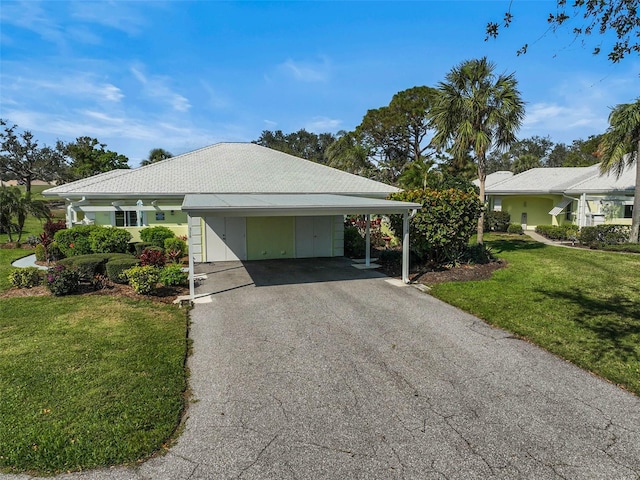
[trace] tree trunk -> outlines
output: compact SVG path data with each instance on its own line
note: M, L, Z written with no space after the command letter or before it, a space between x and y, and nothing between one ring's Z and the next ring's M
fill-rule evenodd
M638 243L640 234L640 141L637 142L636 161L636 174L632 218L632 222L630 238L630 243Z
M479 169L478 173L479 183L479 197L481 204L483 207L480 214L478 221L477 230L477 245L483 245L484 221L485 190L485 184L486 176L485 172Z

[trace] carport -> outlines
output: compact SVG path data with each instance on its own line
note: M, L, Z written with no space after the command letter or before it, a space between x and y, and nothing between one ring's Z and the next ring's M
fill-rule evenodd
M370 266L370 214L386 215L395 214L403 214L403 234L402 249L403 253L402 278L405 283L409 283L409 220L423 205L414 203L347 195L327 194L186 194L181 209L187 213L189 229L188 233L190 298L193 299L195 295L194 269L195 257L193 253L197 247L201 249L202 245L197 243L196 239L201 237L200 219L204 217L241 218L270 217L321 217L335 215L366 215L366 251L365 266Z

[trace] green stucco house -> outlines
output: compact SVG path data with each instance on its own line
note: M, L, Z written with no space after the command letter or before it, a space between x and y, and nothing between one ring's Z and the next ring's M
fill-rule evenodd
M510 214L512 223L520 223L525 230L533 230L538 225L551 225L574 224L580 227L604 224L630 224L635 190L635 167L627 170L618 178L613 174L600 174L599 164L586 167L536 168L514 175L510 172L496 172L487 176L485 191L489 209L495 211L505 211Z

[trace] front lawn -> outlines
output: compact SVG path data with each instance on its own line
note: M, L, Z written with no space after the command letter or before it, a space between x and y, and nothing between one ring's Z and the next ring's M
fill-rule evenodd
M185 311L170 305L108 296L74 295L65 297L33 297L0 299L0 469L6 472L30 471L40 473L53 473L136 461L161 449L174 433L182 414L186 384L185 368L187 319ZM2 256L0 275L5 276L6 262L17 250L0 250Z
M498 257L508 262L507 267L495 272L490 280L471 282L455 282L435 285L431 291L432 295L476 315L490 323L519 335L568 360L640 395L640 255L622 254L547 246L521 237L492 235L487 235L485 242Z

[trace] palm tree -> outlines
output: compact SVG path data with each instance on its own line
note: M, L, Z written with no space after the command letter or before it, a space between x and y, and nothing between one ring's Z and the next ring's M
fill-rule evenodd
M171 158L173 157L173 154L161 148L155 148L150 151L147 159L145 159L141 162L141 166L147 165Z
M479 200L484 203L487 160L487 154L492 148L503 149L516 141L515 133L519 128L524 117L524 103L517 88L517 81L513 74L494 74L495 65L485 58L466 61L453 68L447 75L445 81L438 84L438 97L430 113L432 125L436 132L432 142L442 150L451 144L451 153L456 157L462 158L467 152L473 155L480 184ZM484 214L481 213L478 223L478 244L483 244L483 224Z
M600 168L602 173L613 172L619 177L629 167L636 163L636 173L630 242L638 243L640 234L640 97L634 103L620 104L614 108L609 117L609 127L603 136L599 149L601 160Z
M48 206L44 201L38 200L32 200L30 194L23 195L18 187L3 187L0 187L0 231L7 233L9 242L13 242L12 232L18 233L17 242L20 242L26 219L29 214L39 219L49 219L51 215Z

